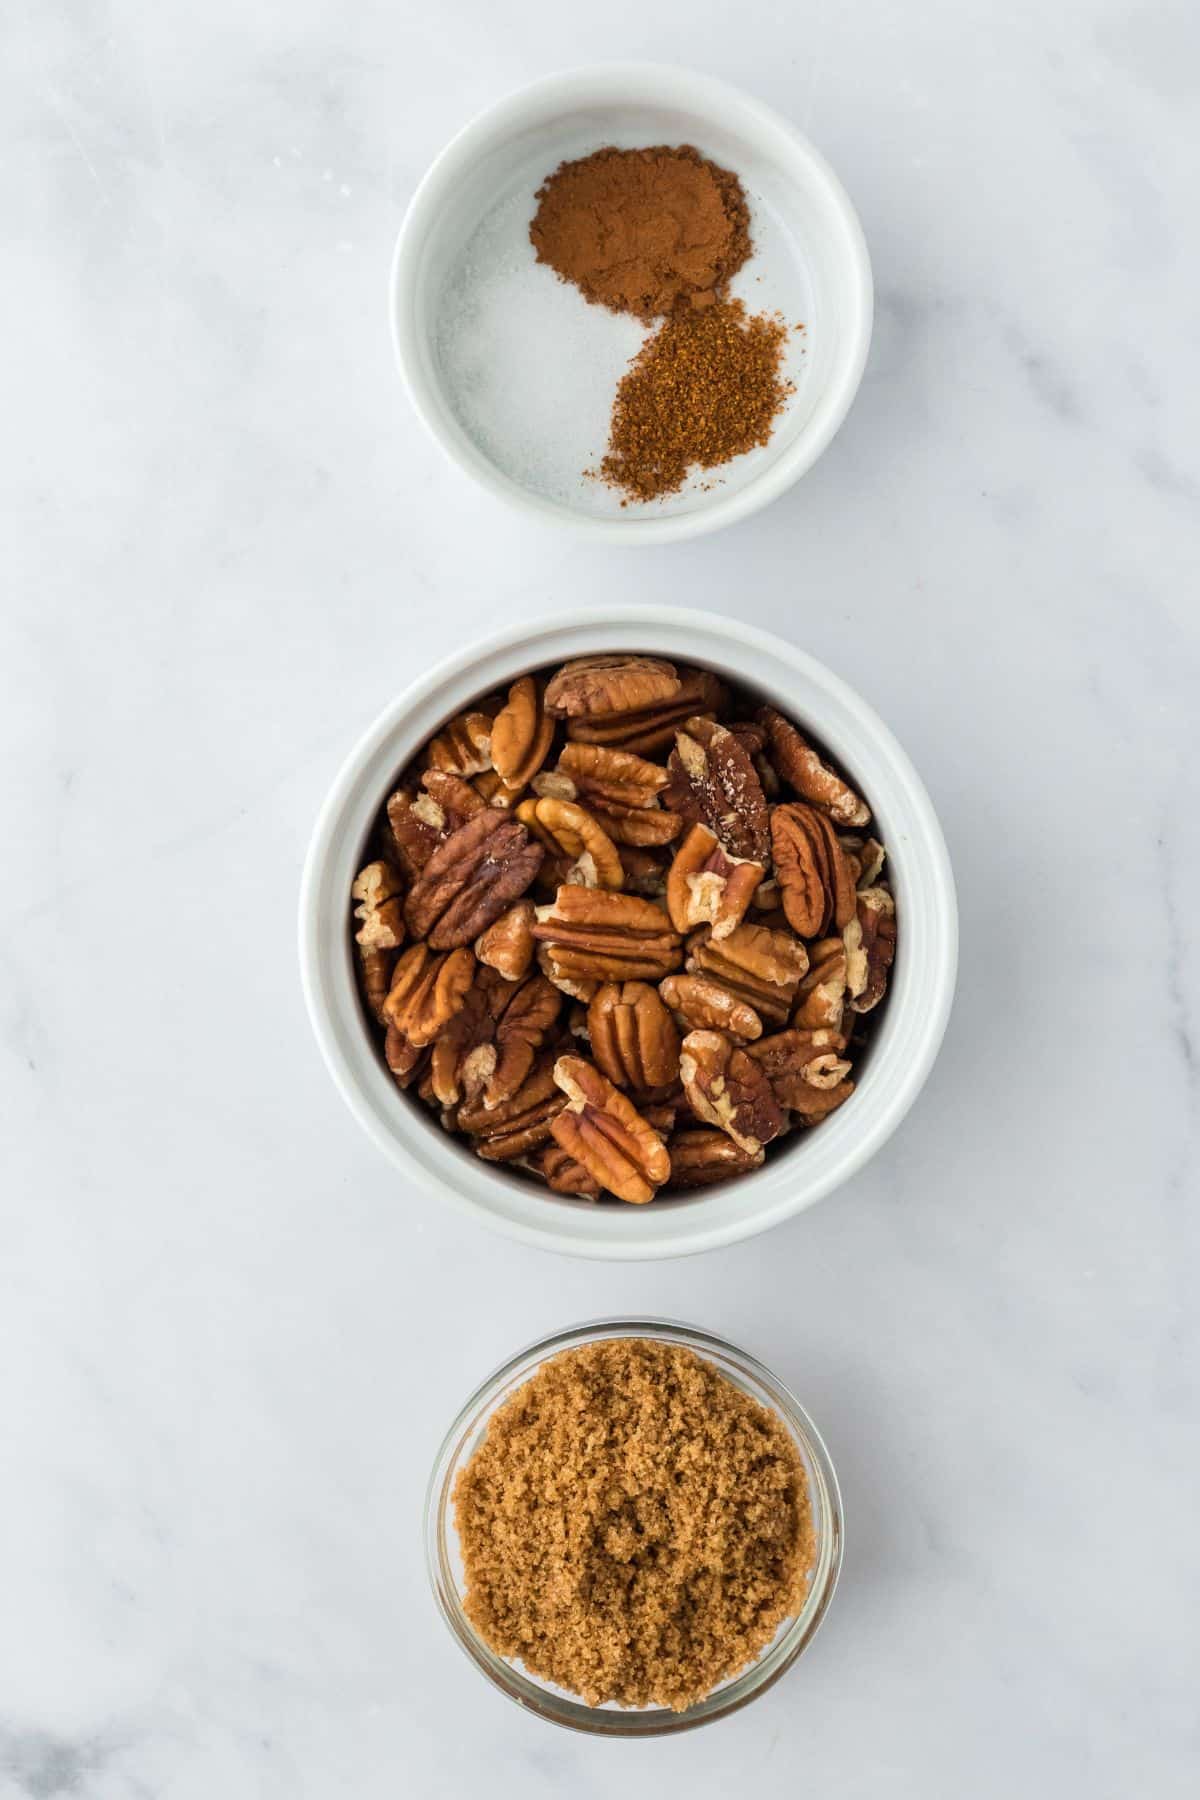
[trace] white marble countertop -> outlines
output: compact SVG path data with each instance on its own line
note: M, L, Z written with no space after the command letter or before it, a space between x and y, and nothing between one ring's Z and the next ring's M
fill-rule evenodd
M7 13L0 73L0 288L5 298L0 737L4 768L0 980L0 1800L357 1800L810 1792L847 1799L1190 1796L1197 1781L1200 953L1197 949L1197 196L1200 24L1183 2L744 4L416 6L275 0L18 5ZM486 1236L404 1187L355 1127L320 1065L300 1003L293 937L297 874L316 807L349 741L413 671L495 620L612 595L733 610L797 640L855 681L909 746L942 813L959 880L964 952L957 1008L939 1068L900 1134L848 1188L772 1236L696 1260L633 1269L546 1258ZM431 451L393 375L383 304L388 256L404 204L431 155L476 108L544 70L611 56L671 58L724 74L791 115L828 152L862 211L879 287L877 335L862 395L833 449L790 497L729 534L644 555L594 549L501 512ZM423 1486L439 1435L470 1386L515 1345L564 1321L640 1308L696 1320L759 1352L796 1388L826 1432L844 1483L850 1541L842 1591L813 1652L762 1702L712 1730L637 1747L578 1739L529 1719L478 1679L434 1614L418 1542Z

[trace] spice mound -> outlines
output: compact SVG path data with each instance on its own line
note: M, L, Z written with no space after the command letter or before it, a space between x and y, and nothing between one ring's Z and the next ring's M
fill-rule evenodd
M537 193L538 208L529 233L538 258L580 289L588 300L649 321L668 314L681 302L697 306L708 305L750 255L749 212L738 177L705 159L691 146L637 149L604 148L583 159L562 164Z
M693 463L710 470L768 441L775 418L791 389L779 369L787 330L781 319L767 315L747 316L741 301L725 300L696 315L670 319L643 347L619 385L612 419L609 448L599 465L599 477L635 500L649 500L680 490Z
M729 282L751 256L750 210L739 178L686 146L624 150L608 147L561 166L541 186L529 235L537 257L590 301L662 326L635 358L615 398L608 452L589 474L625 494L622 504L660 499L681 490L691 468L711 469L769 441L773 423L793 388L781 372L788 328L776 315L747 316L741 302L729 299Z
M806 1476L798 1451L782 1422L688 1349L652 1340L616 1339L569 1350L546 1364L493 1415L483 1442L454 1484L454 1508L465 1568L467 1618L490 1649L595 1706L606 1701L683 1711L751 1662L803 1604L816 1549Z

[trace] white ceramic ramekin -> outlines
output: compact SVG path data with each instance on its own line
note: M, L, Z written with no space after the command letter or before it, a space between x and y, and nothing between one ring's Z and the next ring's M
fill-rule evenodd
M824 666L785 641L734 619L677 608L621 607L521 625L454 654L412 684L367 731L339 773L317 821L301 887L300 966L310 1018L334 1081L358 1120L404 1175L418 1180L436 1198L527 1244L588 1257L639 1261L712 1249L768 1229L832 1191L872 1158L911 1107L932 1067L950 1012L957 965L957 919L954 885L944 839L921 779L889 730L862 698ZM356 987L350 931L350 888L376 815L409 759L449 716L528 669L617 649L653 653L710 668L776 704L832 752L872 808L897 901L898 949L888 998L850 1100L816 1128L792 1135L757 1171L722 1185L636 1207L564 1198L478 1158L445 1132L416 1101L398 1091L363 1020Z
M873 311L872 274L862 229L847 194L824 158L787 120L733 86L678 67L636 64L601 66L547 77L497 103L465 127L437 158L412 198L397 244L391 272L390 311L396 356L417 412L444 452L495 496L546 522L573 525L593 538L635 545L681 539L736 522L776 498L813 465L841 426L857 391L870 343ZM794 403L777 425L769 444L721 468L716 480L697 481L683 497L604 512L597 484L580 482L573 503L553 497L507 471L499 454L463 424L438 347L452 272L487 260L473 248L485 221L524 200L559 163L607 144L627 146L690 142L742 176L756 213L757 257L743 271L748 305L786 308L803 291L809 345ZM528 250L522 216L497 266L506 280ZM539 367L536 378L552 409L567 376L553 365ZM801 285L775 282L786 264ZM586 361L583 345L567 364Z

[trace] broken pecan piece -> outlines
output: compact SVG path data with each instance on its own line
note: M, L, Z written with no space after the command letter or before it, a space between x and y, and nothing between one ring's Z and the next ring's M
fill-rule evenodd
M861 937L861 953L865 960L865 969L861 983L853 991L854 995L850 1003L853 1011L860 1014L871 1011L881 1000L886 989L889 970L894 959L896 943L895 902L890 892L883 886L860 889L857 895L856 917Z
M554 1080L567 1098L566 1108L555 1117L550 1128L554 1138L606 1191L631 1204L646 1204L670 1175L670 1160L662 1139L640 1115L630 1100L599 1070L579 1056L560 1056L554 1067Z
M548 849L568 859L564 883L609 889L621 888L623 880L623 868L616 846L588 811L577 803L545 797L523 801L517 808L516 816Z
M683 933L707 923L711 925L713 939L725 938L742 921L765 871L762 863L730 855L707 825L698 822L693 825L676 852L667 878L666 895L669 914L676 929Z
M390 990L383 1006L383 1017L414 1046L420 1048L429 1043L444 1029L465 1004L475 970L475 959L470 950L459 948L443 954L435 954L426 943L419 942L412 945L400 958L396 965Z
M507 1161L526 1156L549 1139L552 1121L565 1105L565 1098L554 1082L554 1054L551 1050L540 1055L526 1080L516 1092L495 1108L489 1109L481 1102L460 1106L457 1113L457 1127L474 1139L476 1153L487 1161Z
M472 778L472 787L485 804L500 810L510 810L515 806L524 790L524 785L517 782L508 782L493 769L482 772Z
M514 903L477 938L474 947L476 957L482 963L494 969L509 981L518 981L528 972L533 956L534 946L532 932L535 915L534 903L526 898Z
M352 897L359 903L355 909L355 916L359 923L355 934L357 943L363 952L396 950L402 946L405 936L405 924L403 908L403 884L397 871L387 862L380 860L368 864L359 873L352 886Z
M688 940L687 972L711 977L755 1010L764 1021L781 1025L786 1023L800 980L808 969L808 957L803 945L789 933L760 925L743 923L722 940L714 940L707 929Z
M684 1030L721 1030L740 1040L755 1040L762 1035L762 1022L754 1008L716 981L700 975L675 975L665 978L659 985L659 993Z
M642 656L617 654L581 658L568 663L549 681L545 697L546 710L551 714L576 718L594 718L643 710L677 696L682 684L675 668L669 661Z
M817 1089L826 1091L838 1088L850 1072L850 1063L841 1056L847 1041L839 1032L827 1030L800 1031L792 1029L761 1040L749 1047L749 1053L763 1070L780 1105L803 1112L811 1106L807 1090Z
M778 772L802 798L825 813L839 825L854 827L867 825L871 812L853 789L823 760L791 722L770 706L762 706L755 717L766 732L772 760Z
M854 871L828 818L805 803L787 803L771 809L771 837L776 870L782 893L783 910L793 929L803 938L825 937L832 926L841 931L855 914Z
M719 681L708 672L692 670L686 673L678 690L672 698L639 710L594 717L569 719L567 736L572 740L610 746L648 757L666 749L673 741L677 727L690 717L713 714L725 701L725 691Z
M664 1088L678 1076L680 1038L675 1023L656 990L644 982L629 981L622 984L608 983L600 988L588 1007L587 1026L593 1056L603 1072L617 1087L628 1087L641 1091Z
M531 882L545 854L540 844L531 840L523 824L488 807L461 826L436 849L410 891L406 908L407 922L413 937L426 939L433 949L447 949L467 944L485 930Z
M844 937L824 939L810 948L810 966L797 991L791 1024L802 1029L828 1028L836 1031L841 1029L845 1008L847 988L847 953Z
M766 865L770 851L767 803L755 766L739 738L727 728L711 720L693 716L676 735L675 746L668 761L669 780L663 792L664 805L687 820L705 823L732 856Z
M533 676L523 676L511 686L505 705L496 716L491 732L491 758L496 773L508 784L525 787L541 767L549 751L554 735L554 723L543 708Z
M763 1068L743 1049L719 1031L693 1031L684 1038L680 1058L680 1075L685 1093L697 1117L727 1133L751 1157L785 1129L786 1119Z
M686 1190L713 1185L762 1165L765 1153L761 1144L756 1152L749 1152L719 1128L691 1127L674 1132L667 1145L671 1163L670 1188Z
M448 822L443 808L426 790L416 794L411 787L405 786L395 791L385 804L389 830L398 864L411 881L418 876L445 835Z
M682 955L681 941L662 908L638 896L574 886L561 886L552 905L538 907L533 932L544 971L564 991L590 1000L598 985L606 981L641 980L654 982L678 966Z

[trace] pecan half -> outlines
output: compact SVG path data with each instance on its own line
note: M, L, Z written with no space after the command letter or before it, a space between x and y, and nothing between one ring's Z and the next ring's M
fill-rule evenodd
M554 734L554 723L543 708L533 676L523 676L511 686L505 705L496 716L491 733L491 758L496 773L509 784L525 787L541 767L550 749Z
M837 937L823 940L809 948L810 966L797 991L791 1024L802 1029L828 1028L836 1031L841 1029L846 1004L847 986L847 953L844 938Z
M781 887L783 910L793 929L804 938L824 937L833 926L842 931L855 913L854 871L828 818L804 802L774 806L771 812L771 838L777 876Z
M359 983L363 1002L369 1013L381 1024L385 1022L383 1008L390 988L397 955L393 950L359 950L357 954Z
M516 816L550 850L568 859L565 883L610 889L620 888L623 881L623 870L619 854L611 839L586 809L574 802L545 797L523 801L518 807Z
M666 978L659 985L659 993L684 1030L721 1030L740 1040L758 1039L762 1033L762 1022L754 1008L716 981L704 976L692 975L674 975Z
M410 1087L423 1073L427 1065L429 1053L426 1047L415 1045L395 1026L388 1023L384 1041L384 1054L387 1065L398 1085L403 1089Z
M566 664L549 682L544 699L547 711L554 715L588 718L643 710L677 696L682 684L674 666L667 661L642 656L617 654L581 658Z
M538 790L557 798L578 799L586 805L615 842L640 846L658 845L672 841L680 831L682 820L660 808L659 795L668 778L663 767L629 752L598 744L567 742L555 771L545 773Z
M896 943L895 902L890 892L883 886L860 889L857 895L857 922L861 935L861 951L866 965L861 985L856 989L850 1003L853 1011L860 1014L871 1011L881 1000L886 989L889 970L894 959Z
M680 1058L680 1075L685 1093L697 1117L727 1133L746 1153L753 1156L785 1129L786 1119L763 1068L742 1048L718 1031L693 1031L684 1038Z
M508 1161L529 1155L549 1138L553 1120L565 1105L565 1098L554 1082L554 1054L548 1051L540 1057L519 1089L500 1105L489 1110L482 1102L458 1107L456 1119L458 1128L473 1138L476 1153L487 1161Z
M355 916L359 923L355 934L357 943L363 952L396 950L404 943L405 925L403 907L403 884L397 870L384 860L368 863L359 873L352 886L352 898L360 903L355 907Z
M781 1025L786 1022L800 981L808 968L806 949L790 933L744 922L722 940L714 940L707 929L689 940L686 968L689 973L707 975L752 1007L764 1021Z
M491 738L493 719L490 714L480 711L470 711L452 720L429 743L427 753L429 767L467 777L492 769Z
M475 971L475 960L472 952L462 947L437 955L424 943L415 943L402 955L396 965L390 990L383 1007L383 1017L417 1049L433 1041L465 1004Z
M676 1131L668 1140L668 1151L671 1162L670 1188L687 1190L713 1185L762 1165L765 1153L761 1145L756 1152L748 1151L719 1128L692 1127Z
M570 740L595 743L623 749L642 756L651 756L665 749L672 743L677 727L690 717L712 714L724 703L725 692L718 680L707 672L693 670L686 673L678 690L672 698L639 710L589 718L572 718L567 725Z
M557 1143L591 1175L604 1190L631 1204L647 1204L670 1175L670 1159L662 1140L631 1103L598 1069L578 1056L560 1056L554 1067L554 1080L567 1098L566 1108L552 1121L551 1132Z
M750 756L734 732L711 720L693 716L676 735L675 746L668 761L669 780L663 794L664 805L687 820L704 822L732 856L766 865L770 854L767 802Z
M592 1054L602 1071L615 1085L642 1091L662 1088L675 1081L679 1070L679 1033L668 1009L654 988L642 982L629 981L622 984L608 983L600 988L590 1004L586 1018Z
M426 938L433 949L448 949L471 942L521 894L536 874L545 853L519 822L489 808L471 818L436 849L410 891L406 909L407 922L413 937Z
M749 1053L763 1070L779 1103L787 1108L803 1112L810 1106L808 1090L816 1089L826 1091L838 1088L850 1072L850 1064L840 1055L846 1046L845 1036L830 1030L799 1031L792 1029L764 1039L749 1047Z
M474 949L477 959L483 964L492 968L509 981L518 981L527 973L532 961L534 946L532 933L535 911L532 901L521 898L497 918L475 941Z
M591 1000L597 985L606 981L657 980L677 967L682 957L681 941L662 908L638 896L572 886L561 886L552 904L538 908L533 933L544 972L564 991Z
M551 1139L527 1159L527 1166L545 1182L554 1192L589 1200L599 1200L602 1191L598 1182L579 1162L557 1143Z
M714 940L724 938L742 921L765 871L762 863L730 855L706 824L695 823L677 850L667 878L666 897L672 924L682 933L710 923Z
M464 1100L471 1106L482 1096L484 1108L493 1109L511 1097L527 1078L537 1053L557 1021L563 998L541 975L511 983L487 968L480 970L463 1007L434 1043L431 1064L432 1091L444 1107Z
M866 825L870 819L870 811L857 794L816 752L793 724L770 706L762 706L755 717L766 731L772 761L781 777L804 799L841 825L853 827Z

